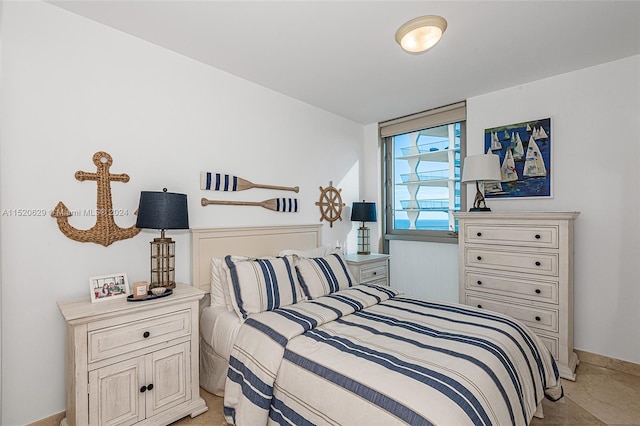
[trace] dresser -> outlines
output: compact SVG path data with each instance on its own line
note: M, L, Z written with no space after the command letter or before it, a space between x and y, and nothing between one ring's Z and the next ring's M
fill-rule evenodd
M369 283L381 285L389 285L389 261L390 255L386 254L370 254L366 255L352 254L345 255L345 260L352 275L358 284L363 283Z
M60 301L58 306L66 322L67 348L66 360L67 400L66 418L61 424L76 425L165 425L188 415L193 417L206 411L207 407L199 392L199 332L198 327L199 301L204 295L204 291L179 283L170 295L152 300L131 302L124 298L91 303L88 298Z
M455 214L459 227L459 291L461 303L510 315L530 327L549 349L557 362L561 377L575 381L575 368L579 361L573 347L573 245L574 222L579 212L470 212Z

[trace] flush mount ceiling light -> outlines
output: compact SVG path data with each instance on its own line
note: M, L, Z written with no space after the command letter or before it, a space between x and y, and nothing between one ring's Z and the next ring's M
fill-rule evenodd
M441 38L447 27L447 21L442 17L433 15L429 15L416 18L409 21L400 27L396 33L396 40L402 49L410 53L421 53L431 48L437 44Z

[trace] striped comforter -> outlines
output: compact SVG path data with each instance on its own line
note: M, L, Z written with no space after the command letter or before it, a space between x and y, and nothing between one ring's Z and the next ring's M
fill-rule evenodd
M240 330L230 358L224 401L225 416L228 422L236 425L291 424L391 425L396 424L425 425L528 425L544 395L555 401L563 395L555 363L546 347L522 324L506 316L462 305L427 301L404 296L392 288L364 284L313 300L250 316Z

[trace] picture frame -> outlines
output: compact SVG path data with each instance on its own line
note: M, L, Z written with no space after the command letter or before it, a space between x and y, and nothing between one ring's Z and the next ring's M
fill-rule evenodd
M551 117L542 119L533 120L486 129L484 133L484 152L498 155L500 160L502 181L490 182L485 182L485 198L490 199L513 198L553 198L552 174L552 136Z
M90 295L92 303L107 300L113 300L119 298L124 298L130 295L129 281L126 273L116 273L112 274L90 277L89 282Z

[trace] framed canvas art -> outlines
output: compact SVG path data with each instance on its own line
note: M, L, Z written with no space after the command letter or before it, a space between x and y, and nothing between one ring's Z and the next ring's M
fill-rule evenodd
M484 135L484 142L485 152L495 154L500 157L501 171L501 181L485 182L485 198L507 198L552 197L552 139L551 118L544 119L535 120L486 129Z

